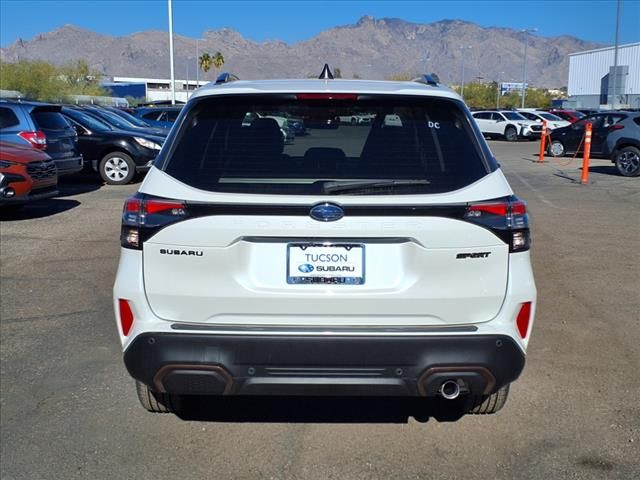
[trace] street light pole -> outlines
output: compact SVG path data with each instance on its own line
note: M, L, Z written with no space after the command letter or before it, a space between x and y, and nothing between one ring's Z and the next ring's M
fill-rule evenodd
M196 38L196 89L199 88L199 48L198 41Z
M504 74L504 72L499 72L499 76L497 84L497 88L496 105L496 109L499 109L500 107L501 86L501 80Z
M465 50L470 48L471 50L472 46L466 46L468 47L461 46L460 48L462 53L461 58L461 96L464 101L464 89L465 79L464 64Z
M169 30L169 38L170 60L170 66L171 88L171 99L172 105L175 105L176 98L175 85L174 58L173 33L173 27L172 4L172 0L168 0L168 8Z
M619 40L619 26L620 20L621 0L617 0L616 23L615 37L614 58L614 67L613 90L613 97L612 107L615 109L619 108L618 79L618 62Z
M522 95L521 108L525 109L526 85L526 74L527 58L528 36L529 33L537 32L537 28L532 29L526 29L522 31L524 33L525 41L524 57L523 68Z

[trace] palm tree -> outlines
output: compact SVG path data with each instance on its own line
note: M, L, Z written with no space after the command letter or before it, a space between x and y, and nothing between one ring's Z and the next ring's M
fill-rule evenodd
M201 68L205 73L209 71L214 61L209 53L205 52L198 59L199 68Z
M214 55L212 60L215 67L218 70L223 66L225 61L223 56L218 50Z

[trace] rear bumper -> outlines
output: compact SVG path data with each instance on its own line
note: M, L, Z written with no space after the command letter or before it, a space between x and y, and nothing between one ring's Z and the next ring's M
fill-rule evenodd
M157 391L180 394L225 395L332 395L435 396L444 381L453 379L462 385L463 393L489 394L518 378L523 369L525 360L523 351L511 337L504 335L445 335L416 337L316 335L284 336L165 333L143 333L134 339L124 353L124 362L131 376Z
M79 172L83 169L83 156L77 157L60 159L54 158L56 165L58 173L58 177L62 176L69 175Z

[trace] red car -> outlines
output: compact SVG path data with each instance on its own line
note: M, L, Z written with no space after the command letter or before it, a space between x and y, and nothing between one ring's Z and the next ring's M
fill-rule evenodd
M569 122L573 123L585 117L585 114L576 110L558 109L549 109L548 111L553 114Z
M0 206L20 205L30 201L48 198L58 194L57 187L58 180L56 164L46 153L31 147L18 145L12 143L0 142Z

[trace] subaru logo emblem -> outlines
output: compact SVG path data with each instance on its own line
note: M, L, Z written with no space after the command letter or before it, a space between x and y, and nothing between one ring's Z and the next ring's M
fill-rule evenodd
M309 273L313 272L314 268L313 265L309 264L302 264L298 266L298 270L303 273Z
M310 211L310 215L314 220L328 222L332 221L336 221L340 219L344 216L344 210L339 206L334 204L328 203L323 203L313 206Z

